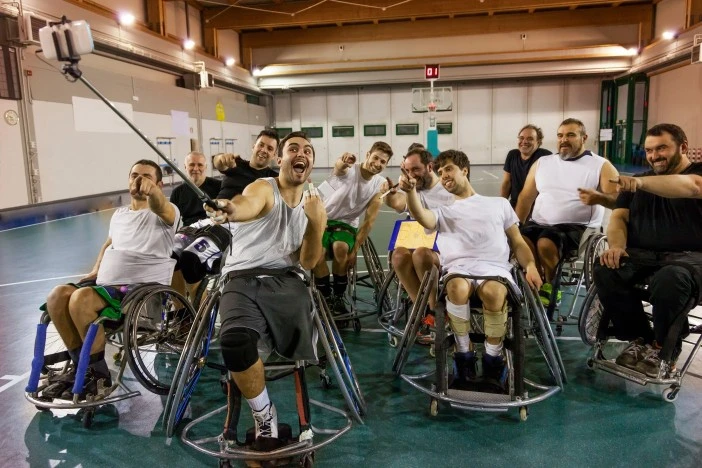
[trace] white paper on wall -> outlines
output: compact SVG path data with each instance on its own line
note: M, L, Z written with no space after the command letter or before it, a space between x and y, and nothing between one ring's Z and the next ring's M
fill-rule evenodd
M84 98L73 96L72 99L75 130L79 132L121 133L131 133L132 131L126 123L111 109L101 100L95 99ZM111 102L127 118L133 123L133 109L130 103Z
M173 110L171 110L172 128L173 135L178 136L190 136L189 114L188 112Z

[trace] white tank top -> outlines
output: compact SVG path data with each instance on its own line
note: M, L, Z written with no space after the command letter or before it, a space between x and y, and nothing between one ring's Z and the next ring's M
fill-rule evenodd
M558 154L543 156L536 162L537 166L535 177L536 186L538 193L534 206L532 218L536 223L544 225L553 225L566 223L581 224L590 227L600 227L605 211L602 205L591 206L585 205L580 201L577 188L595 189L599 188L601 169L606 160L602 157L586 151L582 156L574 160L563 160Z
M369 202L377 194L385 180L381 175L375 175L369 180L365 180L361 174L360 165L352 165L345 176L332 176L320 185L319 190L326 209L328 219L343 222L357 228L359 224L360 216L364 213Z
M274 196L274 204L270 212L261 218L246 222L235 222L229 223L229 230L233 234L231 248L227 250L225 263L222 269L223 274L233 271L256 268L276 269L299 265L299 251L301 247L308 220L304 212L302 198L295 208L289 207L281 197L276 180L272 178L261 178L272 185ZM223 226L228 227L226 222Z

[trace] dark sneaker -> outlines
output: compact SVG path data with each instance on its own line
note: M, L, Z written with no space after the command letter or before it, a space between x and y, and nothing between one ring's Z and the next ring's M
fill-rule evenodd
M61 398L64 392L71 389L75 380L75 372L71 372L48 378L49 384L40 394L44 397L53 399L56 398Z
M636 369L638 364L643 358L643 354L646 347L643 338L638 338L630 343L615 360L615 364L632 369Z
M273 438L278 438L278 433L277 412L273 403L269 403L262 411L252 411L255 424L255 439L259 439L260 437Z
M79 395L79 400L85 400L88 395L98 396L112 385L111 375L103 375L97 372L91 367L89 367L86 373L82 392ZM62 399L71 400L73 399L72 384L61 396Z
M659 354L659 350L650 345L646 345L643 351L641 360L636 364L635 369L649 377L654 378L658 377L661 369L661 360Z
M464 382L476 379L477 371L475 354L472 350L468 352L458 352L454 353L454 359L456 367L456 376L457 380Z
M341 316L350 314L346 301L343 295L341 296L333 295L331 301L331 310L333 315Z
M506 390L507 372L507 368L505 364L503 356L493 356L483 353L482 360L483 381L494 386L494 390L498 392L503 392Z

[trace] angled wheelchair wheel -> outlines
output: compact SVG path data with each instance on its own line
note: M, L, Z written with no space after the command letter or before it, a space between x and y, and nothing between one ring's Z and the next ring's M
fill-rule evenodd
M556 341L549 323L541 301L537 299L526 281L522 272L520 270L519 275L520 286L523 292L526 309L529 314L532 321L532 327L531 332L534 336L537 344L546 361L548 369L556 384L562 388L566 378L565 370Z
M166 395L169 391L177 364L184 349L185 342L195 318L195 313L186 298L169 287L161 285L150 285L147 291L140 292L139 297L133 299L125 310L124 338L125 350L130 368L137 380L148 390L154 393Z
M583 273L584 279L583 283L585 287L588 291L593 283L593 272L595 264L599 261L599 257L608 247L607 237L603 234L596 234L589 241L585 252L585 256L583 260Z
M587 345L594 346L597 341L598 331L603 312L603 308L598 296L596 287L593 283L588 290L580 315L578 323L578 328L581 339Z
M379 290L385 279L385 273L376 249L370 238L368 238L361 246L362 255L366 264L376 299L378 298Z
M164 409L163 424L168 437L172 437L178 424L182 419L206 362L209 351L216 320L221 292L217 290L210 294L198 312L185 344L185 350L181 356L174 374L174 380L169 392Z
M400 337L409 312L411 308L411 302L408 295L400 283L394 271L392 269L386 276L378 296L377 309L379 324L392 336L396 338Z
M348 408L357 422L362 423L367 410L367 406L361 390L349 356L326 303L320 293L315 290L313 294L316 306L315 323L320 334L320 341L327 357L327 362L331 367Z

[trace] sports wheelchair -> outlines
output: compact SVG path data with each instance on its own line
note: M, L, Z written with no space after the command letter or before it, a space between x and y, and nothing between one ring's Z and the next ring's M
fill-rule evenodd
M376 249L372 241L369 236L361 245L360 249L367 271L364 275L359 272L357 263L350 267L348 273L348 287L345 293L344 301L350 306L349 312L344 314L334 314L334 319L340 328L346 328L350 322L355 332L361 331L361 319L375 314L375 304L382 284L385 278L385 272ZM372 290L372 299L368 299L360 297L358 289L359 285ZM362 309L358 307L363 304L371 307Z
M430 396L430 413L433 417L439 413L439 402L445 402L456 409L490 412L503 412L518 406L521 421L527 419L529 405L545 400L562 389L567 379L556 341L541 303L534 295L520 269L515 267L513 274L519 290L508 280L498 277L484 277L460 275L448 275L442 278L438 285L439 297L436 310L436 332L433 368L418 374L403 373L411 350L432 283L436 283L439 273L436 267L424 276L417 301L412 308L393 365L393 372L413 387ZM482 389L478 390L453 389L450 385L455 375L452 356L455 339L452 333L448 331L446 322L445 287L448 280L456 277L499 281L508 288L508 318L504 347L507 377L504 393L487 392ZM524 364L526 331L534 336L555 385L542 385L526 378ZM470 334L472 343L481 343L485 340L482 310L472 308L478 302L476 293L471 299ZM538 395L530 395L524 384L538 391Z
M74 366L66 348L47 312L43 313L37 328L31 371L26 390L26 399L43 411L54 409L83 409L82 422L85 427L90 427L97 407L140 395L140 391L130 389L124 381L127 364L132 374L143 388L153 393L165 395L169 392L173 378L173 371L183 351L186 338L195 317L195 312L185 297L167 286L154 283L131 285L122 302L122 316L114 316L103 311L90 326L82 347L78 367ZM112 386L105 386L102 379L98 382L97 393L81 396L90 359L90 351L100 325L104 325L108 345L118 347L112 358L119 364L118 374ZM70 398L51 398L43 395L43 391L54 382L70 378L75 374Z
M174 381L166 400L163 419L163 427L169 437L173 436L178 426L183 420L204 367L212 368L221 373L220 383L232 391L225 391L228 400L226 405L193 420L182 429L181 440L187 445L202 453L218 458L221 466L230 466L231 460L245 460L249 463L258 463L262 466L275 466L277 462L286 463L297 460L302 467L313 467L315 451L337 439L351 428L354 420L362 425L367 406L352 366L351 362L332 315L324 299L314 285L309 286L314 306L314 323L324 355L315 363L304 361L267 361L265 365L266 381L274 381L293 374L298 420L298 430L295 436L289 425L279 423L279 437L286 445L269 453L250 449L254 440L253 429L247 430L242 438L238 428L242 401L241 393L223 365L215 361L210 351L218 331L216 327L222 284L218 284L199 310L174 374ZM310 398L306 378L306 368L315 366L321 367L320 380L324 389L332 388L332 380L325 370L330 368L347 406L348 412ZM195 439L192 435L198 425L221 413L226 413L223 433L216 436ZM338 416L345 422L338 428L318 428L312 424L311 405Z
M652 377L636 370L617 364L614 359L608 359L605 355L609 340L616 332L599 299L596 285L592 284L588 290L578 322L580 336L584 343L593 347L591 356L586 360L589 368L599 369L643 386L649 384L666 386L661 395L665 401L672 402L676 400L684 378L702 344L702 312L694 308L698 305L694 299L687 306L688 314L681 314L671 327L663 345L664 349L671 350L674 342L678 340L678 332L682 333L685 337L682 342L691 346L690 352L681 367L676 367L674 363L665 359L661 359L661 366L657 377ZM652 323L653 319L651 304L647 302L649 298L646 284L639 284L635 289L642 302L647 317ZM693 334L699 335L695 341L688 336Z
M560 337L564 325L569 324L568 320L577 318L575 311L577 301L582 287L586 292L592 283L593 279L592 273L595 262L599 259L599 255L607 248L606 236L601 233L601 228L587 228L583 234L578 248L561 256L561 259L556 267L554 279L551 284L551 294L545 307L547 318L556 324L556 334ZM559 306L557 298L562 286L574 286L572 293L572 301L566 315L556 315L556 310ZM575 324L577 322L569 322Z

